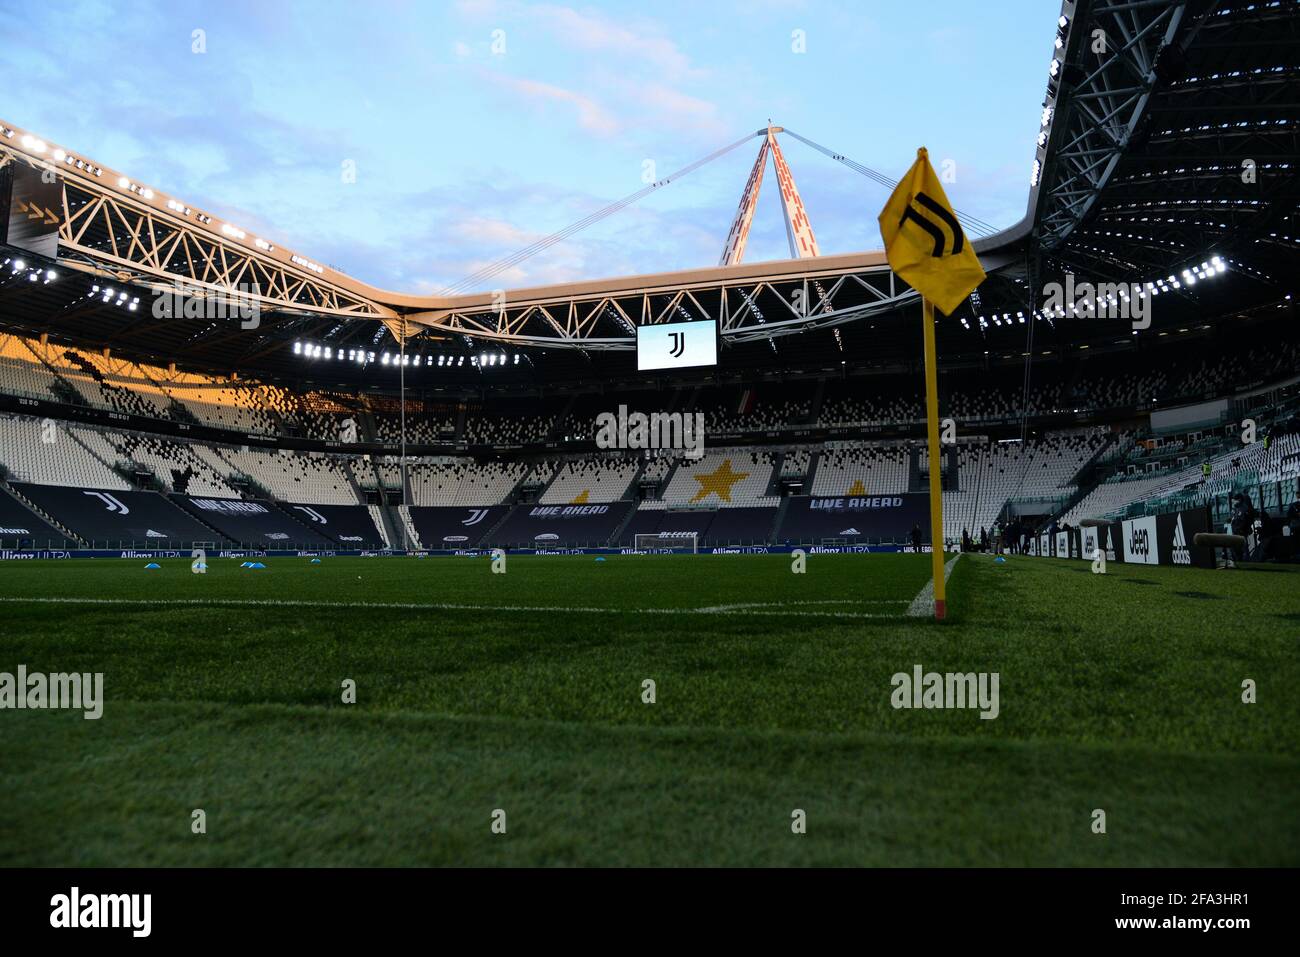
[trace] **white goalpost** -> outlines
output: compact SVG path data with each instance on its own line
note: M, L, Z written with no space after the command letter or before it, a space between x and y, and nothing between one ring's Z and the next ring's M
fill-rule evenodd
M684 553L694 554L698 553L698 533L694 531L673 531L666 532L638 534L634 536L634 549L639 552L658 553Z

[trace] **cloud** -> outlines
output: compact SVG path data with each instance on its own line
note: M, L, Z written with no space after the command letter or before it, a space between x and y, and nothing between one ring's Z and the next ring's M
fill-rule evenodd
M527 246L543 237L539 234L521 229L502 219L482 216L471 216L452 223L447 230L449 236L460 241L495 244L505 249L512 249Z
M663 85L652 84L635 88L629 94L639 101L655 118L657 125L683 130L703 132L713 136L725 134L730 128L721 118L716 104Z
M526 10L536 19L548 27L558 40L579 49L607 53L625 67L634 68L638 63L651 68L670 80L702 77L705 71L692 66L689 57L671 40L656 33L652 24L640 22L635 30L604 17L581 13L569 7L549 5L539 5Z
M590 96L566 88L536 80L497 73L488 74L497 83L520 95L524 99L539 103L558 103L573 107L580 127L601 136L612 136L620 130L621 125L612 113Z
M498 80L530 100L569 104L580 128L604 138L631 128L662 128L714 138L728 130L716 103L691 91L710 76L710 71L694 64L688 54L655 23L647 19L621 20L560 5L486 1L460 4L459 11L467 17L504 28L511 37L523 34L528 42L518 41L510 47L516 53L538 48L538 33L545 35L549 46L582 54L565 60L578 73L581 83L566 79L566 85L515 76Z

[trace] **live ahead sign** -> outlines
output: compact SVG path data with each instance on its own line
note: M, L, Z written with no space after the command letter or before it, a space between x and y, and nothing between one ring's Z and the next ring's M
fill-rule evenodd
M638 326L637 331L637 357L638 371L717 365L718 338L717 323L713 320L698 321Z

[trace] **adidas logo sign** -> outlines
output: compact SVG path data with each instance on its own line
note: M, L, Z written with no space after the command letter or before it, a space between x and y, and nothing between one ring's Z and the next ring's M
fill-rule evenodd
M1174 534L1172 550L1173 564L1191 565L1190 551L1187 544L1181 516L1179 513Z

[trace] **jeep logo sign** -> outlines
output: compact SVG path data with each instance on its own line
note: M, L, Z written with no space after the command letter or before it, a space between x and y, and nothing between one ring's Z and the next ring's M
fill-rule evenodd
M1159 564L1159 550L1157 545L1155 516L1148 516L1143 518L1128 520L1123 523L1124 561L1128 562L1148 564Z

